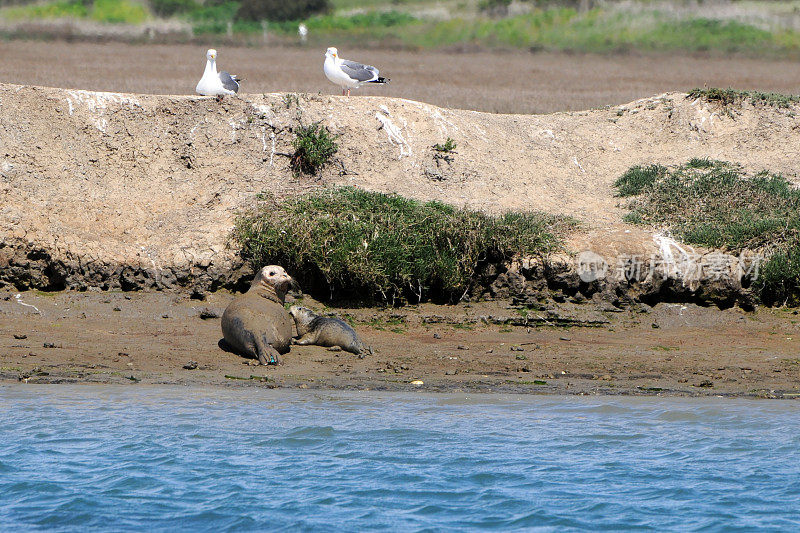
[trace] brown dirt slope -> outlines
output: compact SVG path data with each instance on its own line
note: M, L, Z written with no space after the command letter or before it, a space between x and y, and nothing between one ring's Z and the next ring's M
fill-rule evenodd
M624 250L653 250L652 234L622 224L622 212L611 183L632 164L677 164L697 156L735 161L752 170L769 169L793 176L800 143L795 109L755 108L747 104L728 113L707 102L687 100L685 94L670 93L607 109L545 115L501 115L446 109L404 99L280 94L248 95L219 103L210 98L106 93L1 84L0 99L0 272L28 268L24 263L45 256L49 266L26 282L30 286L60 285L79 288L141 285L138 275L162 286L223 283L237 265L235 251L227 245L236 212L252 204L256 194L266 189L283 196L329 185L352 185L426 200L435 199L492 212L509 209L538 210L571 215L585 222L588 231L575 237L570 245L574 251L590 247L607 257ZM320 121L340 137L337 159L317 177L293 177L285 154L291 151L292 127ZM458 146L451 163L435 160L432 145L453 137Z

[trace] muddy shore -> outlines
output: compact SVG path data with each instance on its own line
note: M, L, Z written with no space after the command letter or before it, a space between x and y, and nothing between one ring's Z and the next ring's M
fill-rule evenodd
M348 318L375 353L364 358L315 346L293 347L278 367L264 367L220 348L220 315L233 295L223 291L210 294L203 302L175 292L16 292L0 291L0 380L7 382L42 383L113 383L122 385L169 384L204 386L539 393L544 394L599 394L800 398L800 317L797 310L760 308L751 313L735 308L724 310L687 304L636 305L624 310L601 304L549 304L539 309L521 309L504 300L444 306L429 304L399 308L332 309L305 296L303 304Z
M119 94L0 84L0 140L4 145L0 169L0 379L13 382L158 383L198 385L598 394L716 395L791 398L800 395L799 319L794 310L757 308L739 268L741 260L708 250L686 248L658 231L624 223L624 208L612 184L630 166L646 164L678 165L696 156L731 161L752 172L767 168L797 183L797 107L775 108L744 102L733 110L679 93L667 93L612 108L548 115L499 115L446 109L398 98L345 98L311 94L244 95L221 103L196 97ZM234 221L266 190L282 198L339 185L464 206L490 213L519 210L571 216L582 223L566 240L560 256L486 267L469 297L488 301L447 306L428 304L398 308L326 309L350 320L376 353L363 359L317 347L295 347L278 368L260 367L221 349L219 317L236 289L244 288L253 276L230 237ZM337 159L313 178L293 176L287 157L297 124L323 121L338 138ZM451 136L459 145L453 161L440 166L431 147ZM645 276L630 281L616 276L632 265ZM604 274L588 281L579 275L586 263ZM323 305L306 297L302 302L320 311Z

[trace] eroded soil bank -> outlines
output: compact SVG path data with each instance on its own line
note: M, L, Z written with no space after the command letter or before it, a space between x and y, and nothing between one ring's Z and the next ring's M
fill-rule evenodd
M254 362L222 350L219 315L233 296L222 290L201 301L186 296L159 292L18 293L0 292L0 380L30 383L115 383L128 386L162 383L191 385L495 392L526 392L548 394L633 394L690 396L743 396L773 398L800 398L800 317L795 310L762 308L749 313L736 308L725 310L678 304L639 305L623 310L596 304L554 304L538 309L526 309L500 301L450 306L425 305L391 309L325 309L350 320L374 353L363 358L314 346L293 347L279 367L251 366ZM305 297L302 303L323 310L323 305Z
M108 93L0 84L0 284L22 289L122 290L159 289L203 292L244 287L253 271L241 261L230 233L238 213L252 206L262 190L284 197L330 186L347 185L424 200L436 200L493 213L509 210L536 210L575 217L583 228L569 236L563 257L549 258L545 268L517 269L523 276L500 283L529 295L528 282L573 295L579 290L586 297L598 292L644 294L646 303L674 300L751 305L738 261L728 258L708 272L728 272L721 280L685 265L687 255L654 231L623 223L624 210L612 183L634 164L681 164L696 156L736 162L748 170L771 169L793 179L800 141L793 108L758 106L745 102L732 109L677 93L669 93L606 109L546 115L502 115L447 109L409 100L373 97L350 98L303 94L246 95L220 103L208 98ZM294 177L287 158L296 126L320 121L338 137L339 149L333 161L316 177ZM665 266L664 273L616 284L609 275L593 286L578 287L579 252L588 252L612 269L623 269L632 260ZM437 158L433 145L452 137L458 148L448 160ZM476 291L502 297L510 292L494 291L490 275ZM692 250L700 265L709 250ZM497 265L494 275L501 276L509 265Z

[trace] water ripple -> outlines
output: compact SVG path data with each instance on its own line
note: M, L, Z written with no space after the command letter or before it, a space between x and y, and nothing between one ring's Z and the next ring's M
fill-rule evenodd
M800 528L800 417L795 403L716 400L533 397L493 395L414 395L377 393L197 390L163 387L14 386L0 386L0 529L77 531L270 530L328 531L378 529L421 531L460 531L466 529L561 531L566 530L791 530Z

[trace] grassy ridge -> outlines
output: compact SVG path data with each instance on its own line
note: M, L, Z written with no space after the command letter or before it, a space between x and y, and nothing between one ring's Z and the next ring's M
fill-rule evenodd
M256 267L272 263L281 264L297 276L307 290L367 299L374 297L386 301L407 299L417 301L429 298L456 300L468 289L476 274L476 269L483 261L503 261L517 254L530 255L547 254L560 246L562 235L575 225L573 221L539 213L508 213L501 216L490 216L477 211L462 209L438 202L421 202L394 195L369 192L350 187L324 190L280 201L269 195L263 197L262 205L238 218L234 236L242 247L242 255Z
M800 190L782 176L764 172L754 175L747 175L735 164L705 159L693 159L681 167L669 169L658 165L631 168L614 183L621 197L632 197L626 222L651 226L667 226L687 243L739 253L744 250L756 250L764 252L767 256L753 285L765 304L800 304Z
M756 91L747 91L731 89L709 88L701 89L697 88L689 91L687 98L699 98L711 102L716 102L726 106L737 104L748 101L753 105L761 105L782 108L787 108L794 104L800 102L800 96L794 95L788 95L777 93L767 93Z

